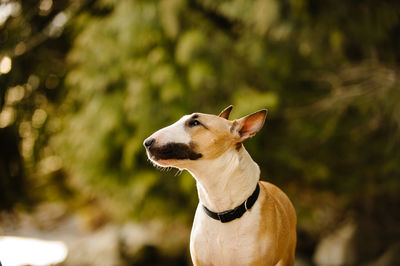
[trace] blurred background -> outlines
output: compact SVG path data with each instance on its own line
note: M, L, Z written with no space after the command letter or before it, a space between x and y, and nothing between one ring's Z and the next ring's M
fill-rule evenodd
M153 132L192 112L218 113L229 104L235 105L230 118L237 118L263 108L269 109L266 125L258 135L246 143L246 148L261 168L262 178L279 186L288 194L295 206L298 217L298 241L296 265L400 265L400 2L395 0L338 1L294 0L217 1L213 0L81 0L0 0L0 245L0 260L3 264L12 257L6 241L6 236L28 237L62 245L68 254L48 264L80 265L191 265L188 246L191 224L198 200L194 179L187 172L159 171L147 160L142 141ZM27 250L18 246L15 257L28 259ZM40 265L29 260L24 264ZM45 256L37 251L36 258Z

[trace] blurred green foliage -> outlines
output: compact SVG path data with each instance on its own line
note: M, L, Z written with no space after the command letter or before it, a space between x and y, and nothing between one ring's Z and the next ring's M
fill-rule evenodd
M194 180L186 173L176 176L176 171L158 172L146 159L142 141L153 132L192 112L217 113L229 104L234 104L233 119L263 108L269 108L266 128L245 145L262 168L262 178L277 184L287 191L297 208L300 226L319 232L326 223L340 219L349 210L365 210L371 205L399 202L400 182L400 83L399 74L400 52L400 3L396 1L364 1L268 0L202 1L196 0L130 1L103 0L99 1L52 1L49 10L36 1L5 1L0 8L14 2L17 10L0 23L0 58L8 57L13 60L10 72L0 74L1 97L0 134L2 143L0 170L0 208L14 209L49 200L66 201L74 208L94 202L102 206L113 219L147 219L154 218L191 220L197 200ZM333 209L338 216L325 218L320 210Z

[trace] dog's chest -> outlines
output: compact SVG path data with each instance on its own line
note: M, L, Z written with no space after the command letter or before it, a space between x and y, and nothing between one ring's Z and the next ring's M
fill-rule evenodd
M250 212L246 212L241 218L227 223L223 223L212 219L205 214L201 206L197 209L191 235L191 252L196 258L199 264L206 265L250 265L259 251L260 245L253 245L259 242L260 207L256 204Z

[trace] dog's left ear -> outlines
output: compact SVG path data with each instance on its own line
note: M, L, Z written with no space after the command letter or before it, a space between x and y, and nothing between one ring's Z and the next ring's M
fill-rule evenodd
M233 107L231 104L230 106L226 107L218 116L222 118L224 118L228 120Z
M232 127L232 131L236 131L238 134L241 142L255 135L262 127L265 121L268 110L264 109L251 114L234 121Z

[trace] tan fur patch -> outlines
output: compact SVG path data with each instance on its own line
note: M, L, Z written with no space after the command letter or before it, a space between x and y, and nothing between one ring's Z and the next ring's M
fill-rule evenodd
M290 236L296 236L295 232L290 231L295 231L296 223L296 215L293 207L286 195L278 188L270 183L266 182L260 182L261 188L261 193L265 195L261 211L262 215L259 230L259 241L262 242L269 238L274 243L275 251L272 253L275 254L275 258L265 257L260 257L255 254L255 256L259 258L251 264L254 265L266 265L266 261L270 261L271 265L274 265L280 262L284 263L281 265L294 265L294 252L296 245L296 239L289 239ZM264 255L269 256L269 253Z
M237 145L235 147L238 152L242 147L244 145L240 142L235 144Z
M196 151L203 155L205 159L212 159L218 157L235 144L230 129L232 125L231 121L213 115L203 114L199 113L196 119L204 126L189 127L186 130L190 135L192 141L197 147Z

